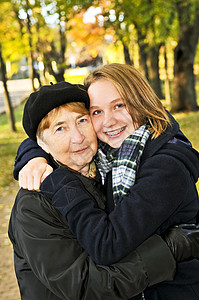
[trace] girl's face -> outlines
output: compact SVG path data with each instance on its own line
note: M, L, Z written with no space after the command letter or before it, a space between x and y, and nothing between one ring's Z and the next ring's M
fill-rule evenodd
M91 84L88 90L88 92L90 99L90 114L94 129L99 139L104 142L108 144L113 148L119 148L125 139L130 135L138 128L134 126L131 117L127 110L124 102L119 93L111 81L101 78Z

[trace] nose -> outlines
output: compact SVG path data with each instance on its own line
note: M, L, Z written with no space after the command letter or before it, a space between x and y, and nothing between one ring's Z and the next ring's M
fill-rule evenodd
M80 144L84 141L85 137L83 133L76 127L72 127L74 128L71 130L71 142L74 144Z
M112 112L106 112L104 115L103 126L106 127L110 127L116 124L116 118L115 120L114 116Z

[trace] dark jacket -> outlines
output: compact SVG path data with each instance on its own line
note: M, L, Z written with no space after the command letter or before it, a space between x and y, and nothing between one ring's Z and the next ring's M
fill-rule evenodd
M144 150L142 158L137 175L135 185L131 188L130 192L113 211L111 185L111 173L107 176L107 186L108 202L109 216L104 211L99 210L95 202L77 182L71 181L70 176L66 175L66 185L60 186L56 193L51 189L53 203L60 209L61 213L66 216L70 227L80 243L97 263L111 264L117 261L129 253L148 237L155 232L162 233L169 227L174 224L194 222L199 207L198 196L195 185L198 178L199 166L198 153L190 146L188 141L179 130L178 124L172 119L172 127L169 127L166 132L156 139L148 141ZM180 299L198 299L199 294L196 290L199 285L199 261L192 261L185 263L180 263L178 267L178 272L175 280L170 284L168 283L160 284L145 291L146 299L155 299L176 300L176 293L180 295ZM44 180L43 192L46 188ZM47 180L52 180L53 175ZM192 292L195 287L196 293ZM137 299L142 299L139 295ZM66 198L68 202L66 205Z
M15 268L22 300L56 300L60 299L75 300L83 299L88 300L108 299L113 300L127 299L137 294L149 285L166 280L171 280L175 272L175 262L167 245L158 235L154 235L144 243L135 251L116 264L110 267L102 266L96 266L88 255L80 246L76 239L71 233L66 220L55 207L51 205L50 201L40 193L21 189L18 194L12 211L9 226L9 236L13 245ZM158 250L154 254L154 248Z
M65 180L62 181L63 186L52 192L51 198L53 203L67 219L71 229L84 249L90 254L94 261L100 264L111 264L117 261L134 249L147 238L155 233L161 234L172 225L183 223L195 223L199 205L198 195L195 183L197 182L199 174L199 154L190 146L188 141L179 130L178 124L172 119L172 127L170 127L161 136L154 140L148 140L137 172L136 181L129 193L109 214L99 209L93 200L77 182L72 181L69 174L65 174ZM179 263L175 280L170 283L162 283L145 291L145 299L176 299L176 295L180 295L180 299L199 299L199 261L195 260L190 262ZM112 203L112 194L108 188L108 204ZM47 180L56 181L53 172ZM46 189L44 181L41 187L44 193ZM108 175L109 186L111 186L111 174ZM136 299L142 299L140 294ZM65 203L62 208L63 200Z

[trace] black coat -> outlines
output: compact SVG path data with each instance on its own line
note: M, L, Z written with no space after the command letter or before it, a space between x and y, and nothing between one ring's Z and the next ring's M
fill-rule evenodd
M129 196L124 199L114 210L112 203L111 174L107 177L108 207L109 215L99 210L94 200L86 193L82 192L81 186L77 184L72 193L70 188L70 198L68 203L60 203L64 198L58 197L54 197L57 206L63 215L67 217L70 227L82 245L97 263L111 264L117 261L129 253L154 232L161 233L174 224L195 222L195 218L199 207L198 195L196 190L195 183L198 179L199 169L199 163L198 154L195 150L191 148L187 140L179 130L178 124L172 118L172 127L167 128L166 132L153 141L149 139L144 150L142 158L136 179L135 185L131 188ZM146 299L154 300L158 299L171 300L194 300L199 298L199 261L196 260L178 264L178 271L174 281L166 283L159 284L146 290L145 295ZM19 149L15 171L15 179L17 176L18 170L32 157L45 155L32 148L31 140ZM62 189L66 198L69 185ZM61 188L57 194L62 195ZM134 299L142 299L140 295ZM75 192L75 199L71 198ZM66 182L70 179L66 177Z
M48 199L40 193L21 189L18 194L12 211L9 226L9 236L13 245L14 253L15 270L20 290L22 300L56 300L60 299L73 300L100 300L108 299L113 300L127 299L145 289L148 285L163 281L172 279L175 272L175 262L167 245L159 236L155 235L142 244L138 249L116 264L110 267L102 266L96 266L88 255L81 247L69 229L66 219L62 216L56 208L52 206Z
M108 196L107 201L110 213L105 212L99 209L94 201L80 184L73 181L70 174L66 172L61 175L62 181L55 191L52 182L56 182L59 170L54 171L42 184L41 187L42 192L50 191L52 202L67 219L71 229L83 247L98 264L104 264L108 265L114 263L132 251L146 239L154 233L163 234L167 228L173 225L183 223L195 223L199 205L199 201L195 183L197 182L199 174L199 153L193 149L186 138L179 130L178 123L172 118L172 125L164 133L154 140L149 139L143 152L142 158L138 169L135 184L130 189L129 194L123 198L121 202L113 209L111 182L110 178L111 174L108 175L109 182L107 191ZM194 260L190 262L179 263L174 281L160 284L145 291L145 296L147 300L154 300L158 299L165 300L174 300L178 299L183 300L199 300L199 260ZM51 183L50 187L45 187L49 180ZM142 299L141 294L134 299ZM175 298L177 294L179 298Z

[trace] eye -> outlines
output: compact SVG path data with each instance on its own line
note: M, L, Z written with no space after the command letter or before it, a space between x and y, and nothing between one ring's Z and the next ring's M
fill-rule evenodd
M98 115L102 113L102 111L100 110L96 110L92 112L92 115Z
M120 104L115 105L116 110L118 108L122 108L126 106L122 103L118 103Z
M83 116L77 120L77 124L84 125L88 124L90 120L90 116L89 115L85 115Z
M79 123L84 123L88 121L88 118L84 117L85 118L81 118L79 121Z
M64 128L61 126L57 128L56 127L56 132L60 132L63 131Z

